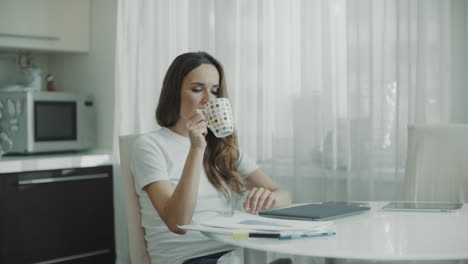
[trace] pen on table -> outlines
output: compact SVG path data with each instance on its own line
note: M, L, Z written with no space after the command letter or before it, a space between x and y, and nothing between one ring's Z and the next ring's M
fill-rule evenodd
M234 232L233 231L232 236L234 239L251 238L275 238L277 239L281 237L281 234L279 233L264 233L246 232Z
M285 240L301 238L319 237L324 236L331 236L337 234L334 232L325 232L321 233L314 233L296 234L284 235L279 237L278 239L281 240Z
M300 238L314 237L327 236L335 235L337 233L333 232L314 233L294 234L290 234L272 233L262 233L242 232L235 232L231 234L234 239L251 238L273 238L281 240L295 239Z

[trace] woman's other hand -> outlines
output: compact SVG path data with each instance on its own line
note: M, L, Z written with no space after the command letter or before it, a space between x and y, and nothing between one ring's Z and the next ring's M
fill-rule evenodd
M262 187L258 188L252 188L249 193L244 202L243 205L244 210L253 214L258 214L259 211L269 209L276 207L277 203L277 197L276 193Z
M196 109L189 118L186 123L186 127L187 127L192 148L201 149L205 149L207 144L205 138L207 134L207 128L206 117L204 113L203 113L201 109Z

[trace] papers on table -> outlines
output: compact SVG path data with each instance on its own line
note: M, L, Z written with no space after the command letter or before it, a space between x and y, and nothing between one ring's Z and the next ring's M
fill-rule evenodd
M283 235L306 234L317 234L333 232L333 221L319 221L321 222L292 220L266 218L238 211L236 211L234 215L230 216L221 213L213 212L205 212L194 216L191 224L182 226L178 226L183 229L222 234L232 234L240 232L273 233L274 232Z

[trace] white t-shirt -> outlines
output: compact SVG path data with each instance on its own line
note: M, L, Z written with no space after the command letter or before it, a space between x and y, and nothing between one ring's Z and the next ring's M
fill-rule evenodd
M152 204L147 193L142 188L149 184L161 180L168 180L175 189L181 176L190 147L190 140L164 127L158 130L140 136L134 143L132 153L131 170L134 176L136 190L141 205L142 225L145 230L145 237L148 247L147 249L153 264L181 263L188 259L233 249L233 247L215 241L196 231L190 231L183 235L172 233L167 227ZM225 211L230 210L230 206L225 196L214 188L207 178L203 169L200 177L198 197L194 215L207 210ZM246 177L259 167L241 152L237 165L237 171Z

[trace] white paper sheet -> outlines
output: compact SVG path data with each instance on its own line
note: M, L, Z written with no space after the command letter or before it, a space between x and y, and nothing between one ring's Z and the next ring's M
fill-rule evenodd
M235 231L253 231L276 232L309 232L321 230L330 230L333 223L333 221L322 221L318 222L280 219L267 218L238 211L237 210L233 216L229 216L213 212L207 212L199 214L193 217L193 221L190 225L182 226L180 227L185 229L212 232L220 232L229 233Z

